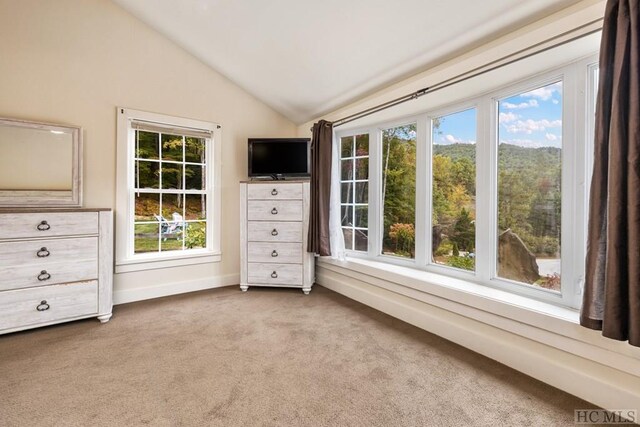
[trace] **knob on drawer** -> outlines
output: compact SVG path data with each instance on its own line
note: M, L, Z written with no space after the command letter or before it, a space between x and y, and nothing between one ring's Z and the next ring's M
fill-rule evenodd
M276 207L275 207L271 210L271 214L275 215L278 214L278 211Z
M275 228L271 231L271 235L273 236L277 236L278 234L277 228L276 230Z
M45 281L51 278L51 276L46 270L42 270L40 274L36 277L40 281Z
M276 257L278 256L278 252L275 250L273 250L271 254L272 257Z
M50 229L51 227L46 220L42 220L37 226L37 229L40 231L45 231Z
M42 247L37 253L37 257L42 258L48 257L50 254L50 253L46 247Z
M277 272L275 271L274 270L271 274L272 279L273 278L277 278L278 276Z
M45 311L49 309L50 307L46 300L42 300L41 302L36 308L37 311Z
M279 194L278 193L277 189L274 188L271 192L271 194L275 196L275 195Z

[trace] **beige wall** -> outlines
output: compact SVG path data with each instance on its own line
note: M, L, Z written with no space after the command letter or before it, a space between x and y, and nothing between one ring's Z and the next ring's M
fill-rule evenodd
M222 198L222 263L117 275L115 280L116 302L173 292L170 284L180 282L183 290L217 284L238 283L239 267L239 212L238 181L246 177L246 139L250 136L294 136L296 129L292 123L108 0L0 0L0 116L82 126L84 130L84 200L87 207L115 207L116 173L116 106L120 106L177 116L211 121L221 124L223 137ZM15 164L15 174L21 174L20 165Z

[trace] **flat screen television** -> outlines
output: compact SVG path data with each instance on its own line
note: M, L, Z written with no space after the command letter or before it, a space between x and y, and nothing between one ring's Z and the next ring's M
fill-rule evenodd
M248 173L249 177L269 177L276 179L290 177L303 177L310 176L310 139L306 138L248 138Z

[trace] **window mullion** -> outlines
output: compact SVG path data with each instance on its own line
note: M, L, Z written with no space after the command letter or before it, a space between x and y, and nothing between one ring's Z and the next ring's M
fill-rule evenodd
M431 254L430 246L431 236L431 211L430 202L431 198L430 179L431 170L430 153L430 141L431 143L429 120L427 116L423 115L417 120L416 133L416 183L415 234L415 261L417 266L425 266L430 258Z
M477 111L476 174L476 274L479 280L487 282L494 277L497 260L497 252L496 248L497 238L497 139L497 111L495 101L489 97L484 97L478 104Z
M382 228L381 224L382 218L382 209L381 205L382 197L382 188L381 184L382 174L382 158L381 154L382 148L382 144L381 131L377 128L369 131L369 193L368 197L369 203L368 221L369 229L369 235L368 256L375 257L381 254L382 244Z

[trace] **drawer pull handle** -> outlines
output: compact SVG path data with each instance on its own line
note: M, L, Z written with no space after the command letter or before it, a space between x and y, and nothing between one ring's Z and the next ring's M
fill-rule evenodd
M36 278L40 281L45 281L50 279L51 277L51 276L46 270L42 270L40 274Z
M40 231L46 231L50 229L52 227L46 222L48 221L43 220L37 225L37 229Z
M278 276L277 272L275 271L274 270L271 274L272 279L273 278L277 278Z
M271 192L272 195L274 196L278 195L278 193L277 189L274 188Z
M48 310L50 307L46 300L42 300L40 304L36 307L36 310L42 312Z
M46 247L42 247L37 253L37 257L44 258L49 256L50 254Z
M272 257L277 257L278 255L277 251L275 250L273 250L271 254Z
M272 236L277 236L278 234L278 233L277 229L273 229L271 233Z
M276 207L275 207L271 210L271 214L275 215L278 214L278 211Z

